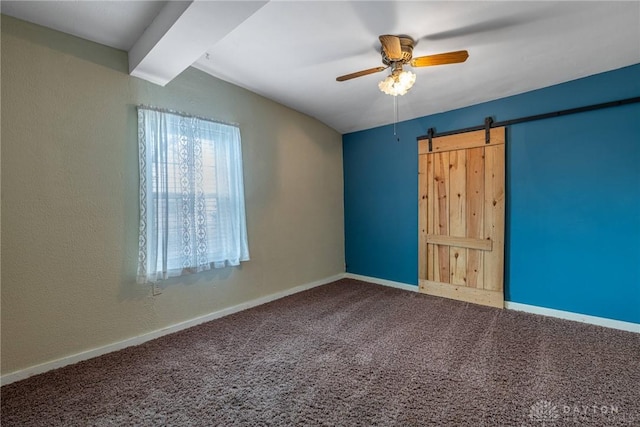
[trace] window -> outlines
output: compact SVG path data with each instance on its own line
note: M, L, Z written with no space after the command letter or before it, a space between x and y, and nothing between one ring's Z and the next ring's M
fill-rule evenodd
M138 131L140 186L140 215L138 271L137 278L139 283L151 283L171 277L227 266L237 266L240 262L249 260L245 214L240 132L237 126L146 107L138 107Z

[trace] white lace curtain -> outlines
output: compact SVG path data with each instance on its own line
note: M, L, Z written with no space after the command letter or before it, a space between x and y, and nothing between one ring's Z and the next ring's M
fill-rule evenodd
M137 278L139 283L155 282L170 277L226 266L234 266L249 259L246 227L240 133L239 127L166 111L138 107L138 128L140 187L139 257Z

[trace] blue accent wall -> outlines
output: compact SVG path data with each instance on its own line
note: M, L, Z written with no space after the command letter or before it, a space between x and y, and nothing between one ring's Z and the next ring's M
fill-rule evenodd
M509 301L631 322L640 323L640 103L508 126L507 133L507 185L505 267L505 296ZM425 135L431 126L440 132L482 124L484 117L491 116L498 121L640 96L640 64L490 102L399 123L397 127L399 142L394 138L392 125L343 135L345 218L345 244L347 272L417 285L418 193L418 161L416 136Z

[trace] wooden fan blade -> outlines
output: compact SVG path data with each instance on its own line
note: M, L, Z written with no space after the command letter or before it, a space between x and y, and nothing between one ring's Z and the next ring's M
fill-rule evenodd
M457 51L425 56L414 58L410 61L411 66L415 67L419 67L440 65L464 62L469 56L467 50L460 50L462 51Z
M402 51L401 47L400 38L396 36L390 35L380 35L379 39L382 45L384 51L389 60L394 61L402 59Z
M389 67L380 66L380 67L373 68L356 72L338 77L335 79L340 82L344 81L374 73L380 72L384 70Z

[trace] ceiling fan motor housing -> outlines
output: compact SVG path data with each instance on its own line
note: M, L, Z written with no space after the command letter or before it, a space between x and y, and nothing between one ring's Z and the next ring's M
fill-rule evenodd
M469 55L466 50L462 50L424 56L413 58L413 49L415 44L415 40L409 36L405 35L380 35L379 39L382 46L381 52L382 62L385 66L380 66L337 77L336 80L340 82L380 72L390 68L391 72L390 77L399 78L403 71L403 65L409 65L412 67L423 67L450 64L465 62Z
M402 58L399 60L393 61L388 58L384 50L381 49L382 61L385 65L390 66L395 62L399 62L403 64L407 64L411 61L412 57L413 48L415 43L411 37L405 36L399 36L402 53Z

